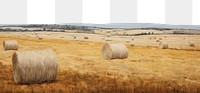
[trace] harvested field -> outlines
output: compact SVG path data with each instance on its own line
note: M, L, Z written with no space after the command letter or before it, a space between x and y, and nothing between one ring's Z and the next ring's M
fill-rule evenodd
M52 33L47 35L47 32L38 32L43 39L39 40L33 35L29 32L11 33L6 33L2 32L0 35L0 55L0 92L59 92L64 93L69 92L95 92L120 93L124 92L143 93L183 93L187 92L194 93L200 93L200 51L197 49L200 49L200 36L196 35L167 35L167 38L163 38L162 41L168 41L169 47L176 49L161 49L154 46L159 46L159 42L155 40L164 37L164 35L144 36L135 36L133 42L135 46L126 45L129 51L128 59L103 60L101 55L101 51L102 47L107 41L102 40L102 35L89 34L87 41L84 38L85 34L77 34L65 33L64 38L60 38L63 33ZM12 63L12 55L16 50L3 51L3 40L18 40L18 51L39 50L48 48L52 48L57 56L59 68L58 78L57 81L49 83L26 85L20 85L15 83L13 78L11 65ZM112 40L111 42L122 42L126 43L126 39L132 39L132 37L116 36L111 36ZM154 37L158 37L150 42L149 37ZM190 47L190 43L187 42L191 42L196 45L194 47ZM75 41L71 35L76 35L76 41ZM177 50L176 46L181 48ZM24 33L27 36L23 36ZM149 45L153 45L147 48ZM183 40L184 42L178 41Z

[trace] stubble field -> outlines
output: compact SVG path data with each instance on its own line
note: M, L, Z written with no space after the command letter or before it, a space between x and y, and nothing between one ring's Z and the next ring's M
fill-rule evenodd
M111 92L115 93L119 92L146 93L175 93L179 92L183 93L190 92L200 92L200 50L200 35L158 35L136 36L110 36L93 34L73 33L49 32L5 32L1 32L0 37L0 59L0 92L69 92L106 92L110 93ZM14 82L12 74L12 55L14 52L13 50L9 51L3 51L3 40L18 40L19 50L17 51L38 50L49 48L52 48L56 55L58 61L59 67L59 73L57 81L49 83L28 85L19 85ZM115 42L125 43L129 51L128 59L103 60L101 56L101 49L104 43L117 43ZM162 49L158 48L159 42L163 42L169 44L169 49ZM195 46L190 46L190 43L194 43ZM38 37L42 37L42 40L39 40ZM133 42L134 46L130 46ZM89 37L87 39L83 37ZM155 40L160 40L158 42Z

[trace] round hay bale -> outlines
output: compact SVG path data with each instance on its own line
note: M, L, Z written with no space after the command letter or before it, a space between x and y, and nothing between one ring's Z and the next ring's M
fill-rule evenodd
M190 47L195 47L194 43L190 43Z
M15 52L12 57L12 63L13 71L14 81L18 84L28 84L39 83L55 81L57 77L58 70L58 66L56 57L54 53L51 49L47 49L45 50L29 51L19 52Z
M109 33L108 32L106 36L109 37L112 35Z
M158 40L156 40L156 42L161 42Z
M135 46L134 42L132 40L130 43L130 46Z
M85 39L89 39L86 35L84 38Z
M43 38L42 37L38 37L38 40L42 40Z
M165 44L161 42L160 41L159 48L164 49L168 49L168 47L169 49L168 44Z
M131 46L135 46L132 42L130 45Z
M126 40L126 43L130 43L130 40Z
M102 55L103 59L109 60L112 59L123 59L128 57L128 51L127 47L123 44L110 44L106 43L106 45L105 43L102 49Z
M47 33L47 35L51 35L51 33Z
M3 41L3 44L4 50L18 50L18 45L16 40L5 40L7 41Z
M110 38L105 38L105 41L112 41L112 39Z

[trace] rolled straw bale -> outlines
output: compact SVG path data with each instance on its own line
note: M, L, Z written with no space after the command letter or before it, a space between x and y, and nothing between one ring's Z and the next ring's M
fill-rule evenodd
M109 37L112 35L109 33L107 33L106 36Z
M76 39L76 36L73 36L74 39Z
M51 49L47 49L45 50L29 51L19 52L15 52L13 55L12 59L12 63L13 71L14 81L19 84L26 84L39 83L55 81L57 77L58 70L58 66L56 57L54 53Z
M151 37L148 39L152 40L157 38L156 37Z
M190 43L190 47L195 47L194 43Z
M18 49L18 45L16 40L5 40L7 41L3 41L3 44L4 50L17 50Z
M156 42L161 42L158 40L156 40Z
M130 43L130 46L135 46L134 42L132 40Z
M102 55L103 59L109 60L112 59L123 59L128 57L128 51L127 47L123 44L110 44L106 43L106 45L105 43L102 49Z
M40 36L38 36L38 40L42 40L43 38Z
M105 38L105 41L112 41L112 39L110 38Z
M168 49L168 44L161 42L160 41L159 48L164 49Z
M135 46L134 43L131 43L130 46Z
M39 33L35 33L36 37L38 40L42 40L43 38L39 35L37 34Z
M84 38L85 39L89 39L86 35Z
M130 43L130 40L126 40L126 43Z
M51 33L47 33L47 35L51 35Z

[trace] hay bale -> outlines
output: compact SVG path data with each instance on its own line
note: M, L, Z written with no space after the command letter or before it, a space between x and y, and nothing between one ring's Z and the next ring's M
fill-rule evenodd
M45 50L29 51L19 52L15 52L12 57L12 63L13 71L14 81L19 84L26 84L39 83L55 81L57 77L58 70L58 66L56 57L54 53L51 49L47 49Z
M123 35L127 35L126 32L123 32Z
M156 40L156 42L161 42L158 40Z
M123 44L110 44L106 43L106 45L105 43L102 49L102 55L103 59L109 60L112 59L123 59L128 57L128 51L127 47Z
M109 37L112 35L109 33L108 32L106 36Z
M35 32L36 37L38 40L42 40L43 39L42 36L38 35L39 34Z
M130 44L130 46L135 46L134 41L131 41Z
M51 33L47 33L46 35L51 35Z
M131 46L135 46L132 42L130 45Z
M151 37L148 39L153 40L157 39L155 38L157 37Z
M18 45L16 40L5 40L7 41L3 41L3 46L4 50L18 50Z
M168 44L161 42L160 41L159 48L164 49L168 49L168 47L169 49Z
M43 38L42 37L38 37L38 40L42 40Z
M106 33L111 33L111 31L107 31Z
M86 35L84 38L85 39L89 39Z
M190 47L195 47L194 43L190 43Z
M130 43L130 40L126 40L126 43Z
M112 41L112 39L110 38L105 38L105 41Z

